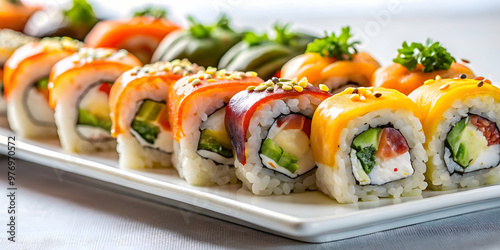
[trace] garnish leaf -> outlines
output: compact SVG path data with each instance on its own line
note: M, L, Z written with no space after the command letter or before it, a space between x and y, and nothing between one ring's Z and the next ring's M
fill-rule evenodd
M374 146L369 146L361 149L360 151L356 152L356 155L360 162L366 174L369 174L373 169L376 164L376 162L375 155L377 151Z
M306 52L317 53L325 57L335 58L338 60L352 60L352 55L358 52L355 46L361 43L358 41L354 41L350 42L349 40L352 36L350 32L350 27L348 26L342 28L341 34L338 37L333 31L330 36L325 30L325 37L320 39L316 39L312 42L308 44Z
M445 48L441 46L439 42L434 42L430 39L427 39L426 44L424 45L420 43L412 43L408 46L407 41L403 42L401 49L398 49L398 56L392 60L394 62L400 64L406 68L410 71L414 71L418 64L422 64L424 67L424 72L432 72L438 70L447 70L451 67L452 63L456 61L451 55Z
M252 32L246 32L244 35L242 40L246 42L251 46L259 45L259 44L270 41L267 34L257 35L256 33Z
M193 37L200 39L210 37L211 33L214 28L219 28L225 30L232 31L232 30L229 25L229 20L226 15L222 15L216 23L212 25L204 25L197 20L192 16L188 16L189 26L189 31Z
M291 24L289 23L282 25L278 23L277 22L274 26L274 31L275 29L276 35L275 42L279 44L288 45L289 45L291 40L296 36L296 33L291 32L290 30Z
M63 15L67 18L70 23L75 24L93 24L97 22L98 20L95 16L92 6L85 0L73 0L73 6L69 9L63 12Z
M142 10L136 11L133 16L136 17L141 17L146 16L151 17L157 19L162 18L166 18L167 14L167 10L163 8L159 7L149 6Z

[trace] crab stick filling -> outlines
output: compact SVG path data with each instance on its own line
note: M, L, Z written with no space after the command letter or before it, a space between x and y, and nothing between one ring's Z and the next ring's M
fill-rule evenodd
M212 160L221 164L234 165L234 157L230 140L225 128L225 124L224 120L226 111L226 106L218 110L213 113L204 121L202 123L200 127L200 139L198 145L197 153L201 156Z
M463 118L452 127L446 138L445 147L445 153L444 160L450 173L465 173L487 168L490 168L498 165L500 161L500 136L499 131L495 123L487 119L477 115L470 115L467 117Z
M414 170L411 164L411 159L407 142L403 135L397 129L390 127L378 128L370 128L355 137L351 146L350 156L353 174L357 182L361 185L381 185L393 181L405 178L411 176Z
M288 176L294 178L307 172L315 167L315 163L313 157L309 139L311 127L311 119L299 114L289 114L291 115L282 116L275 121L269 130L268 134L261 146L260 153L260 157L264 166Z
M108 82L99 82L91 86L85 91L77 105L78 111L77 131L81 137L87 140L96 141L107 140L112 139L110 132L111 126L111 120L109 116L109 103L108 105L109 94L112 84Z

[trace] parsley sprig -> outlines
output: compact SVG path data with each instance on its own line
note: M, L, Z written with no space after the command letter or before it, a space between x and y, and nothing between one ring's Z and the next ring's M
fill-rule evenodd
M447 70L451 67L452 63L456 61L451 55L445 48L441 46L439 42L434 42L428 38L425 44L417 43L412 42L408 47L407 41L403 42L402 48L398 50L398 56L392 60L394 62L400 64L406 68L410 71L414 71L418 64L422 64L424 67L424 72L432 72L438 70Z
M260 35L250 31L244 34L243 41L247 42L251 46L253 46L268 42L274 42L278 44L286 45L287 46L293 44L294 40L298 35L298 33L291 31L291 23L283 24L276 23L274 26L275 37L271 40L266 33L260 34Z
M188 16L189 26L189 31L193 37L200 39L210 37L211 33L214 28L220 28L220 29L232 31L232 30L229 26L229 20L226 15L222 15L216 23L217 24L209 25L205 25L201 23L192 16Z
M353 36L350 32L350 28L349 26L343 27L341 33L337 36L333 31L330 36L325 30L325 38L316 39L312 42L308 44L306 52L314 53L318 53L324 57L336 58L338 60L352 60L352 55L357 54L357 50L356 45L360 44L360 41L348 41Z
M98 20L95 16L92 6L85 0L73 0L73 6L69 9L63 12L64 16L68 19L70 23L75 24L92 24L97 22Z
M160 7L148 6L141 10L135 12L133 16L136 17L140 17L144 16L151 17L157 19L162 18L166 18L167 14L167 13L166 9Z

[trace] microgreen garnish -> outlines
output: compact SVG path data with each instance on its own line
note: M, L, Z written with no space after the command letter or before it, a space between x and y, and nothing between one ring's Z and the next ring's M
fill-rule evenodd
M456 61L445 48L441 46L439 42L434 42L430 39L427 39L426 44L416 43L412 42L408 47L407 41L403 42L402 48L398 50L398 56L392 60L394 62L400 64L406 68L410 71L414 71L418 64L422 64L424 67L424 72L432 72L438 70L447 70L451 67L452 63Z
M324 57L336 58L338 60L352 60L352 55L357 53L357 48L354 46L361 43L359 41L355 41L349 42L350 37L351 39L350 27L348 26L342 28L341 34L338 37L333 31L330 36L325 30L325 37L320 39L316 39L312 42L308 44L306 52L317 53Z
M188 16L188 20L190 24L189 31L193 37L200 39L210 37L211 33L214 28L218 28L226 30L232 30L229 26L229 19L224 15L222 15L216 23L217 24L211 25L205 25L196 20L193 16Z
M75 24L90 23L92 24L97 22L98 20L95 16L92 6L85 0L73 0L73 6L69 9L63 12L64 16L68 19L70 23Z
M166 9L159 7L149 6L141 10L135 12L133 16L136 17L140 17L144 16L151 17L157 19L162 18L166 18L167 14L167 13Z

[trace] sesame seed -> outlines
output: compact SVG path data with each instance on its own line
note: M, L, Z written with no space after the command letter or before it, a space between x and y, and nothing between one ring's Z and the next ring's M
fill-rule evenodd
M468 64L471 62L469 60L465 59L462 58L461 61Z
M248 86L246 90L248 91L252 91L257 87L253 86L249 86L249 88Z
M382 93L376 93L373 95L377 98L380 98L382 95Z
M359 99L359 95L355 94L352 94L349 98L350 101L358 101Z
M492 84L491 80L487 79L485 79L484 82L488 84Z
M269 91L273 91L274 89L274 87L267 87L266 90Z
M258 74L256 72L252 71L248 71L247 73L246 71L246 76L252 77L256 77Z
M485 78L481 76L477 76L479 77L475 77L474 80L484 80Z
M448 84L443 85L438 89L443 90L444 90L450 87L451 86L447 83Z
M478 87L482 87L484 84L483 80L482 82L481 80L477 85Z
M303 80L304 78L303 79L299 81L298 85L303 88L306 88L307 86L307 82L308 84L307 80Z
M463 79L467 78L467 75L465 74L460 74L460 78Z
M429 79L425 81L424 84L425 85L432 83L434 80L433 79Z
M207 82L215 82L217 80L213 79L208 79Z
M300 86L296 85L292 87L294 88L293 89L297 91L298 92L302 92L303 90L304 89Z
M329 88L325 85L323 84L319 84L320 91L321 90L327 92L329 92Z
M435 80L441 80L442 79L440 75L437 75L435 78Z
M190 83L194 86L201 84L201 80L199 79L195 79Z
M288 85L284 85L283 88L283 89L287 91L292 90L292 86Z
M271 80L272 82L277 83L279 82L279 78L275 77L272 77Z
M365 96L361 95L359 97L360 101L365 101L366 100Z
M355 88L352 93L353 94L358 94L359 92L360 91L356 88Z

